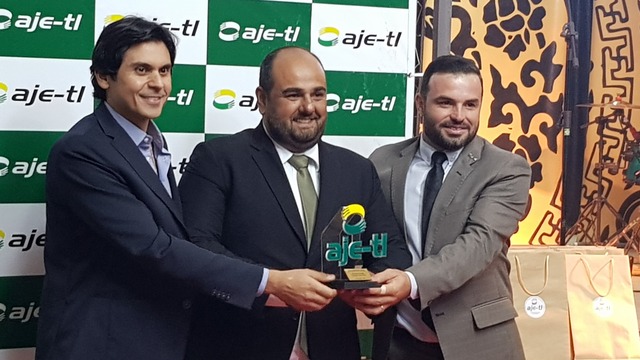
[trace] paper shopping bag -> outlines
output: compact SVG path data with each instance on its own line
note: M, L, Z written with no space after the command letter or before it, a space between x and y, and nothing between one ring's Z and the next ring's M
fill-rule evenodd
M640 340L629 267L628 257L624 255L588 255L566 254L567 285L570 321L574 359L586 360L599 359L640 359Z
M540 249L536 251L527 251L509 250L508 255L512 266L510 276L513 291L514 305L518 313L516 321L522 341L526 360L571 360L570 332L566 280L565 255L557 251Z

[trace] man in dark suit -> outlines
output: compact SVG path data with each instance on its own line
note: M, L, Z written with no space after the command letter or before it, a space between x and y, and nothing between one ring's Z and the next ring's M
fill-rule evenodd
M267 269L204 250L187 241L187 232L183 224L180 200L171 168L170 155L160 131L151 120L158 117L171 91L171 75L176 51L173 35L160 25L135 17L127 17L106 27L95 45L91 68L95 95L101 102L94 113L81 120L55 144L50 153L46 183L47 239L44 257L46 272L40 310L36 354L37 360L101 360L114 359L183 360L190 325L192 300L196 294L202 294L233 307L249 309L260 294L274 294L285 301L308 311L321 309L336 295L336 291L325 287L321 282L332 280L331 276L305 269L285 272Z
M366 212L366 231L361 238L368 239L374 233L388 233L388 257L380 259L365 257L364 266L374 272L390 267L404 268L410 264L410 257L381 189L375 169L370 161L348 150L320 141L327 120L326 99L327 90L324 69L316 56L301 48L289 47L273 51L263 61L260 71L260 84L256 91L262 120L257 127L226 137L210 140L197 146L180 183L185 219L191 240L208 249L276 269L321 268L321 234L332 218L344 205L361 204ZM248 313L219 302L206 301L202 306L202 315L194 324L188 359L269 359L310 358L314 360L360 359L355 310L344 301L350 302L347 292L320 311L301 315L300 310L283 304L274 296L264 297L265 302ZM307 160L312 194L317 202L316 216L311 217L315 224L309 224L306 197L299 191L305 187L297 182L297 170L290 162L293 155L304 155Z
M386 197L392 205L396 220L402 226L413 257L413 265L406 272L389 271L374 275L374 279L387 284L387 295L374 294L354 301L368 314L376 314L380 304L390 305L400 300L410 298L398 304L398 315L389 360L436 359L456 360L477 359L524 359L521 341L514 319L516 315L509 278L510 264L506 257L509 241L526 209L530 182L530 168L524 157L502 150L477 135L482 95L481 73L473 61L456 56L443 56L434 60L425 71L420 90L415 99L423 127L422 136L378 148L370 157L378 170Z

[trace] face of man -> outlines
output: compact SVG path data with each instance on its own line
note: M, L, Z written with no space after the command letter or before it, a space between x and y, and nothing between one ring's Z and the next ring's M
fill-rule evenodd
M143 130L146 131L149 121L160 116L164 105L171 91L171 61L169 52L164 43L158 41L141 43L130 47L125 53L120 67L115 77L106 76L101 74L96 74L96 78L100 87L106 90L107 103L117 112Z
M439 150L453 151L463 148L474 138L478 130L482 91L481 79L475 74L459 74L437 73L429 79L427 96L423 98L420 94L416 95L416 104L423 117L423 136L425 141Z
M268 93L260 87L256 91L260 111L267 130L273 139L291 152L300 153L310 148L318 142L324 131L327 117L326 100L326 80L324 72L319 62L310 54L300 49L293 48L280 51L273 62L272 73L273 88Z

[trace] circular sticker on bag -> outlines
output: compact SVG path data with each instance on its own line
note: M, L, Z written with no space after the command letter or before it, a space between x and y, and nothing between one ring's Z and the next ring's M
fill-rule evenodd
M612 315L612 305L610 301L606 298L604 297L597 297L593 302L593 308L596 314L601 317L608 317Z
M544 301L541 297L537 296L531 296L526 299L524 306L525 311L528 316L532 318L538 318L542 317L545 313L546 309L546 305Z

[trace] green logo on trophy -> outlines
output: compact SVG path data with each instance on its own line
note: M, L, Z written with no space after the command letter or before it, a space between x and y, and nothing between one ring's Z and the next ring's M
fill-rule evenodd
M361 236L366 231L365 208L359 204L351 204L341 208L323 231L321 239L322 249L322 272L336 274L336 280L329 285L337 289L363 289L381 286L377 283L372 281L369 271L363 266L363 257L382 258L387 257L387 233L373 233L370 239L362 241Z

